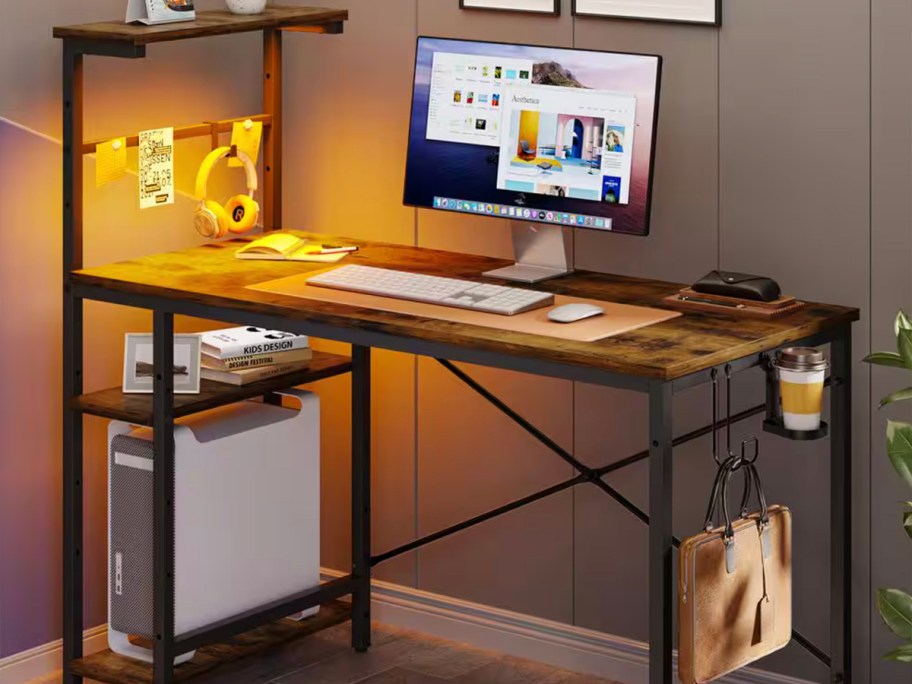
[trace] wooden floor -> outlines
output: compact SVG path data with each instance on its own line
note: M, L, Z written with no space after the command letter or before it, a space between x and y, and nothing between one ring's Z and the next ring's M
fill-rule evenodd
M617 684L611 680L568 672L533 662L473 648L410 631L378 624L374 626L374 645L367 654L356 654L349 649L350 626L346 623L290 644L262 658L257 658L193 679L200 684L511 684ZM58 684L62 678L58 675L34 681L29 684Z

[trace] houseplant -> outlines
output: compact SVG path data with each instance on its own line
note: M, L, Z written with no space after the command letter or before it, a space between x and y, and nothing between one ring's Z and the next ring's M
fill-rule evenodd
M912 662L912 595L899 589L883 588L877 590L877 608L884 622L891 631L906 642L885 654L884 658L904 662ZM888 420L886 434L888 455L894 468L910 488L912 488L912 423ZM897 315L894 326L898 349L894 352L875 352L866 357L865 361L873 364L912 371L912 320L901 310ZM912 387L906 387L881 399L880 408L895 402L912 399ZM907 535L912 539L912 501L907 501L902 516L902 523Z

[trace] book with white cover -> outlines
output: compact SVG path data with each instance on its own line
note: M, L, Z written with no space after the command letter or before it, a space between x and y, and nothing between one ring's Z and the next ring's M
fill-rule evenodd
M225 359L243 356L290 351L294 349L308 348L309 344L308 336L249 326L242 326L233 328L209 331L202 334L202 352L218 359Z

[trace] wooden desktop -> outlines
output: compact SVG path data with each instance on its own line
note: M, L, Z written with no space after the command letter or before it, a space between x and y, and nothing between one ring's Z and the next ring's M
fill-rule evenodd
M410 345L476 359L478 354L508 355L529 363L539 362L567 367L559 376L575 367L586 374L609 373L634 377L639 385L649 379L673 380L858 320L858 310L839 306L811 303L796 313L776 318L760 318L734 314L696 312L596 342L577 342L510 331L510 317L505 316L500 330L268 293L247 288L270 280L327 269L327 265L265 261L248 261L232 258L235 251L254 238L245 237L178 252L156 255L79 271L73 274L73 285L97 297L107 292L169 300L177 312L188 313L209 307L235 312L237 322L251 322L250 316L268 316L327 328L324 335L352 342L360 332L378 337L374 346L398 349ZM492 258L377 242L343 239L361 249L340 261L485 282L509 283L480 277L483 272L510 263ZM661 300L682 288L682 284L579 271L528 288L560 294L647 307L676 310ZM298 233L319 240L339 242L340 237Z

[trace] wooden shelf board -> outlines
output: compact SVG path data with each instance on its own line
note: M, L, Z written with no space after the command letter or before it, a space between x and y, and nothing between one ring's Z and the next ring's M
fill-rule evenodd
M310 635L350 619L350 604L336 601L323 605L316 616L299 622L287 619L265 625L239 635L228 642L207 646L198 650L191 661L175 668L175 682L183 682L216 669L229 668L223 671L230 674L230 665L248 657L263 653L294 640ZM153 669L149 664L105 650L71 662L71 667L75 675L107 684L153 684Z
M351 361L349 357L315 351L306 369L242 386L238 386L202 379L200 394L190 395L176 394L174 412L175 418L189 415L228 404L349 372L351 368ZM119 386L82 395L74 400L73 408L81 412L144 426L152 426L152 394L124 394Z
M123 21L106 21L78 25L53 27L54 38L97 41L143 45L161 42L272 29L319 29L348 20L347 10L311 7L269 6L262 15L234 15L226 10L198 11L194 21L154 25L128 24Z

